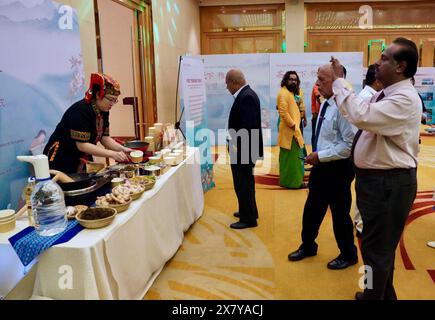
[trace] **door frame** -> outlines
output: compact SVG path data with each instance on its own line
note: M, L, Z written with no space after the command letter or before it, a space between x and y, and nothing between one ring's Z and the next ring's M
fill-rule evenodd
M110 0L134 11L136 17L135 21L134 36L136 41L134 41L134 81L137 100L137 107L136 114L137 122L135 125L135 132L137 132L139 139L143 140L148 130L157 120L157 107L156 96L155 73L152 10L151 1L135 0ZM102 72L102 60L99 23L98 0L94 0L94 6L96 33L98 66L99 72Z

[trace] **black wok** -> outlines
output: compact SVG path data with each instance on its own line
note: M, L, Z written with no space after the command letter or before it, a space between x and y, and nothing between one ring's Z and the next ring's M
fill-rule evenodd
M133 141L128 141L124 143L124 146L131 149L139 150L144 152L147 151L149 144L150 143L138 140L131 140Z
M67 175L75 181L71 182L63 182L57 181L57 182L63 191L66 191L79 190L87 188L94 184L97 177L93 174L85 173L73 173Z

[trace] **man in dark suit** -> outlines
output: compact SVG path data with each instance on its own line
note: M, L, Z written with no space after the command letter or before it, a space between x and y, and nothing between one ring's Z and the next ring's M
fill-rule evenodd
M239 207L239 211L233 214L241 220L230 225L231 228L238 229L248 228L257 226L258 213L255 196L255 183L253 173L256 161L263 157L263 143L261 127L261 113L260 102L258 96L246 83L245 77L241 71L236 69L231 69L226 76L226 83L228 91L233 95L235 99L230 112L228 123L228 146L230 157L234 188L238 199Z

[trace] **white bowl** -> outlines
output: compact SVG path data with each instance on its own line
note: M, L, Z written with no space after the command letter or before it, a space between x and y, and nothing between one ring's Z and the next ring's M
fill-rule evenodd
M176 162L177 164L181 162L183 158L182 154L176 153L171 153L167 155L169 156L167 157L172 157L176 159Z
M137 163L139 163L143 161L143 152L139 150L135 150L135 151L130 152L130 157L132 162Z
M159 164L157 163L161 162L161 157L153 156L148 158L149 159L149 163L152 164Z
M176 157L168 156L167 155L164 159L165 163L169 165L173 166L177 165L177 161Z
M172 151L170 149L166 148L161 150L161 154L164 156L170 153Z
M0 210L0 223L5 222L3 221L8 221L12 218L15 218L15 211L11 209L6 209L4 210Z
M0 233L5 233L14 230L16 225L15 211L14 210L0 210L3 211L1 214L2 217L6 217L6 213L7 215L8 213L9 215L7 218L3 218L0 222ZM10 216L10 215L10 211L13 212L12 216ZM5 211L9 211L7 213L4 212Z

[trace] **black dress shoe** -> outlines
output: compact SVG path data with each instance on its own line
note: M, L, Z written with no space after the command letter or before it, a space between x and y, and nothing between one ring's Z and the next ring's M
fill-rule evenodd
M236 229L243 229L248 228L257 227L257 223L255 222L250 223L242 222L238 221L240 222L232 223L230 226L231 228Z
M237 218L240 218L240 216L239 212L234 212L233 216Z
M303 259L306 257L314 256L318 253L314 252L308 252L301 248L293 252L288 255L288 260L291 261L298 261Z
M356 292L355 295L355 300L365 300L364 296L364 292Z
M336 258L328 263L327 266L328 269L337 270L345 269L346 268L355 264L357 264L358 260L350 260L352 261L345 260L339 257Z

